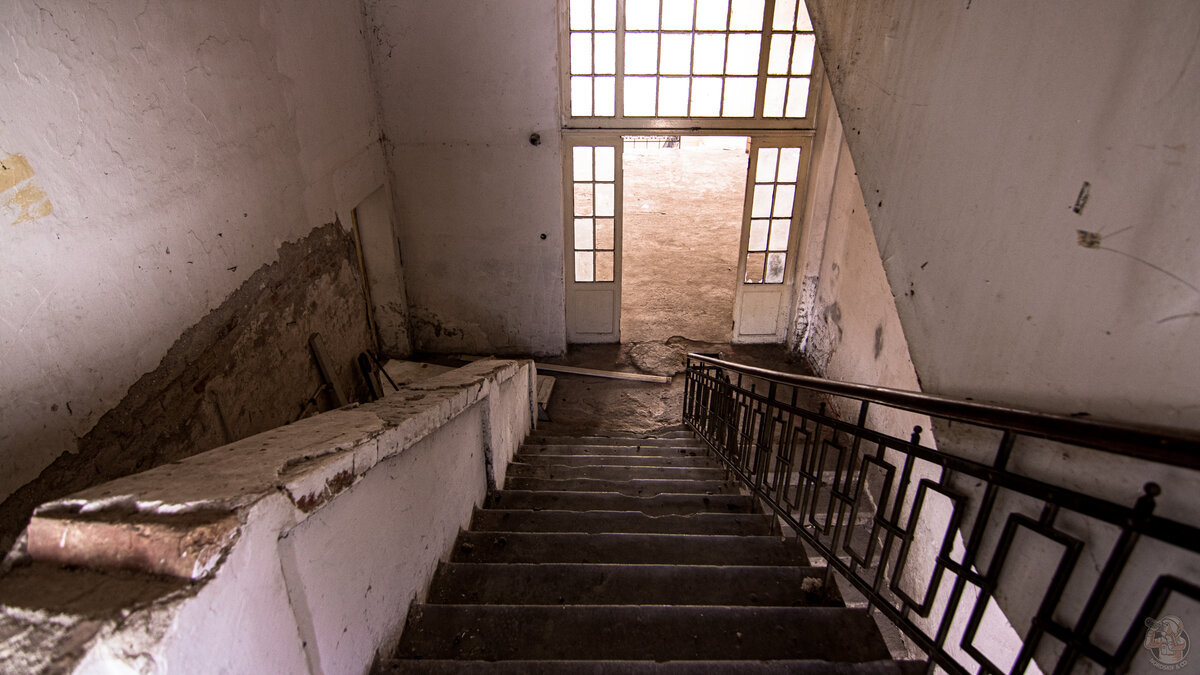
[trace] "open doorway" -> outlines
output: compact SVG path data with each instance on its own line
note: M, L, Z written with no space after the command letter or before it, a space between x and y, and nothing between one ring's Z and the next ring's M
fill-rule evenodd
M696 341L726 343L731 342L749 154L748 138L735 136L626 136L623 149L623 269L621 287L620 333L622 342L661 341L677 335Z

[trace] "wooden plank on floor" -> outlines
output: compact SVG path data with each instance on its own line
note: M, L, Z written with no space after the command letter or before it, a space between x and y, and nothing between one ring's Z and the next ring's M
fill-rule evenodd
M535 366L539 372L543 371L591 376L604 378L624 380L666 384L671 383L672 379L669 377L637 373L632 373L585 368L535 362Z

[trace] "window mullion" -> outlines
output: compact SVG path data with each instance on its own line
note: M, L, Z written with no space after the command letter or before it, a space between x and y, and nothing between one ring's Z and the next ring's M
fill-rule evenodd
M773 26L773 19L775 11L775 0L765 0L763 23L760 44L760 57L757 81L755 107L755 119L765 119L765 104L768 69L770 56L769 52L774 31Z
M614 118L625 119L624 104L625 26L625 12L626 0L616 0L616 49L614 107Z

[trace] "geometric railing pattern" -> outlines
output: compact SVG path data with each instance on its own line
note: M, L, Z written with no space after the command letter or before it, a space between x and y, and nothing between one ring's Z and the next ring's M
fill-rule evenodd
M688 356L684 421L739 480L803 540L810 553L824 557L828 570L846 580L926 654L930 669L954 673L1106 672L1190 670L1200 658L1200 644L1192 651L1187 629L1200 640L1200 459L1200 438L1195 433L1112 424L754 368L699 354ZM1184 515L1175 520L1155 513L1164 503ZM915 420L934 427L936 442L921 426L896 428ZM1121 490L1135 480L1138 493Z

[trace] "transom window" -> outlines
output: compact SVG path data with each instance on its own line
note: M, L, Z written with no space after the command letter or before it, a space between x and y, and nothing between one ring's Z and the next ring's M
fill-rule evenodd
M589 126L581 121L589 119L599 126L643 126L652 120L735 120L761 128L811 128L809 117L816 41L804 2L796 0L627 0L619 5L615 0L570 0L568 8L569 41L569 125Z

